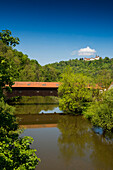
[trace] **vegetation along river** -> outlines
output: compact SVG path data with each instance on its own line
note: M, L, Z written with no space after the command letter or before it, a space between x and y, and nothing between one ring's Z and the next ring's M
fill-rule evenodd
M63 115L58 106L58 99L51 97L23 97L20 101L15 104L16 109L15 113L19 118L19 122L20 126L26 128L22 134L22 136L31 136L34 138L34 142L31 148L37 149L37 155L41 158L41 162L39 164L36 169L39 170L97 170L113 170L113 141L103 137L102 133L102 129L95 129L95 133L90 122L81 116L75 116Z

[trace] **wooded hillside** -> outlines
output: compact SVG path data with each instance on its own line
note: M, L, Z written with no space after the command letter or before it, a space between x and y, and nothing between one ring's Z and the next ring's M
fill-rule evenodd
M35 60L30 60L28 56L25 54L14 49L10 46L10 47L6 45L1 41L0 42L0 56L5 57L5 60L6 58L10 68L10 75L12 71L12 74L16 81L44 81L42 82L60 81L61 77L61 73L63 73L65 68L68 66L71 66L74 73L82 73L87 76L93 78L94 82L99 84L104 87L108 87L113 80L113 58L111 59L110 59L107 57L104 58L97 61L86 61L82 60L74 59L67 61L60 61L59 63L57 62L50 64L44 65L46 66L42 66Z

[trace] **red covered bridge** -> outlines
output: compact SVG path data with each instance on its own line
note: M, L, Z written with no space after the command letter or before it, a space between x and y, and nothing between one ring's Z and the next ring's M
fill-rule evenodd
M11 98L9 97L22 96L58 96L58 88L60 84L59 82L15 82L14 86L13 84L12 86L12 90L11 94L10 92L7 93L7 97Z
M58 88L61 83L57 82L15 82L14 86L13 84L12 87L12 92L7 92L7 96L8 98L18 96L58 96ZM97 84L93 87L88 85L86 88L101 89L103 89L97 85Z

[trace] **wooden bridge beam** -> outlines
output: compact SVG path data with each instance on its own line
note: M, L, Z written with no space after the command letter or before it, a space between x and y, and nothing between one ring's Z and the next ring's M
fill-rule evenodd
M12 92L10 93L11 92L7 92L7 97L9 98L19 96L58 96L58 88L41 88L27 87L28 88L22 87L12 87Z

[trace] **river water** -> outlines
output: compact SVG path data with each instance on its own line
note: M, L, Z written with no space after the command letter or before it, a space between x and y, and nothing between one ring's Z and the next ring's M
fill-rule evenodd
M50 98L42 98L36 99L38 98L31 98L25 98L20 101L15 105L16 109L15 113L19 118L19 122L20 126L26 128L22 135L23 136L32 136L34 139L34 143L32 144L32 148L37 149L37 156L41 158L41 162L39 164L36 168L38 170L113 170L113 141L107 139L100 135L98 130L96 134L92 129L92 124L81 116L73 116L58 114L63 112L59 110L58 104L56 99Z

